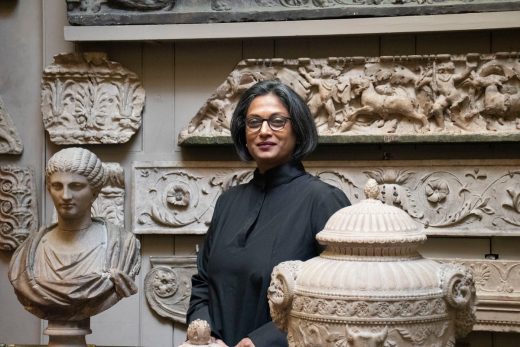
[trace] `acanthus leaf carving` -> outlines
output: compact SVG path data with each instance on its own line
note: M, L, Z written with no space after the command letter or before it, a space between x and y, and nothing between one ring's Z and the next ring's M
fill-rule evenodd
M42 77L42 102L41 107L44 125L50 136L51 141L57 144L106 144L127 142L130 138L139 128L141 124L141 115L144 105L145 93L136 74L126 69L119 64L108 60L104 53L71 53L55 55L53 64L45 68Z

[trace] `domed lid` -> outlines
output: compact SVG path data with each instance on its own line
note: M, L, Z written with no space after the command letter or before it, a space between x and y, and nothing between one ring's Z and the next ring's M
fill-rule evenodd
M385 204L378 200L379 190L379 186L375 180L369 179L364 190L366 199L356 204L344 208L338 211L330 217L322 231L318 233L316 237L319 242L326 245L365 244L377 244L377 247L394 247L398 245L423 243L427 238L422 228L405 212L399 208Z

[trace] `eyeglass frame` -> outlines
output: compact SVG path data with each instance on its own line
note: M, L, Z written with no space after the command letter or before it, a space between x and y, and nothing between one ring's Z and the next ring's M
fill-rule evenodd
M254 132L259 132L262 128L265 121L268 125L271 130L276 132L277 131L282 131L285 127L287 123L287 121L291 121L291 117L289 117L277 114L273 114L268 118L266 119L258 116L254 116L246 117L245 122L246 127L249 131ZM284 122L281 128L274 129L271 123L272 119L274 119L275 118L280 118L284 120ZM249 125L248 120L252 120L251 119L261 120L260 126L257 128L251 128Z

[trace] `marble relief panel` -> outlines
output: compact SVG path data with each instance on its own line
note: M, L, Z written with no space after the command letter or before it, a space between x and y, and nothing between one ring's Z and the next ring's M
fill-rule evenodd
M423 226L428 235L467 236L520 236L520 162L512 160L502 161L489 160L481 161L333 162L309 162L305 164L307 171L328 183L342 189L353 203L363 198L362 190L369 177L378 181L381 192L378 199L402 209ZM253 167L239 162L204 163L188 162L136 162L133 167L132 180L132 228L136 234L204 234L210 222L216 200L220 194L231 186L247 182L252 178Z
M31 169L23 167L9 166L0 166L0 250L7 251L13 251L26 239L29 234L37 231L38 227L38 219L36 190L34 180L34 175Z
M161 316L171 319L176 322L182 323L186 323L186 315L191 294L191 277L197 272L196 261L196 256L171 256L169 257L150 257L152 268L146 275L144 282L144 288L146 299L152 310Z
M276 78L289 85L306 101L314 117L321 143L432 142L516 141L520 139L520 54L511 53L451 55L446 54L428 55L365 57L334 57L319 59L302 58L296 59L249 59L241 61L209 98L179 135L180 145L230 143L230 122L233 111L242 93L258 81Z
M463 265L468 268L472 272L477 292L477 309L476 311L477 321L473 329L479 331L514 332L520 332L520 265L519 261L507 260L463 259L436 259L442 262L454 263Z
M21 154L23 150L22 142L18 132L3 102L2 98L0 98L0 154Z
M69 23L76 25L150 24L171 23L200 23L285 20L312 19L323 19L368 16L387 16L435 14L469 12L500 11L519 9L520 4L513 0L357 0L206 0L202 1L186 0L66 0Z
M44 69L42 78L41 105L44 126L48 133L52 142L59 145L82 144L114 144L127 142L141 126L142 112L144 106L145 92L136 74L128 70L118 63L108 60L105 53L67 53L59 54L54 57L54 63Z

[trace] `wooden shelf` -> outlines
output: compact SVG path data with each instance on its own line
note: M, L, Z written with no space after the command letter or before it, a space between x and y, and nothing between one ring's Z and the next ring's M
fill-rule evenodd
M317 36L352 35L423 32L459 31L516 28L520 28L520 11L497 12L412 16L314 20L260 22L189 24L133 25L101 26L64 26L65 41L131 41L166 40L224 39L294 37Z

